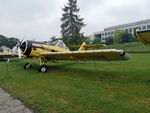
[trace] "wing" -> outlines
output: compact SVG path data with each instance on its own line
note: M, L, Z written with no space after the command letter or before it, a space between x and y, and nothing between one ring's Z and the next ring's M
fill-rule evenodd
M122 50L109 49L105 50L107 49L103 50L94 50L82 51L78 51L62 52L47 52L41 53L41 56L52 60L68 61L91 61L95 60L100 61L106 61L121 60L128 60L130 57L126 52Z
M18 57L18 54L11 53L1 52L0 53L0 58L7 58Z
M139 41L140 41L146 45L148 45L149 44L150 46L150 30L142 31L137 30L136 29L135 34Z

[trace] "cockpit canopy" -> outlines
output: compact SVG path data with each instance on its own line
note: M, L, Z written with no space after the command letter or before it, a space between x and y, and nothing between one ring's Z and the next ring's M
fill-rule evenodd
M66 46L62 40L58 40L53 42L54 46L59 47L63 49L69 50L67 46Z

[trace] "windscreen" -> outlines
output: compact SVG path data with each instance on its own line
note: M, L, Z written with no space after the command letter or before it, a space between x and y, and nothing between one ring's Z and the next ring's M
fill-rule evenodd
M66 46L62 40L58 40L52 43L54 44L54 45L63 49L69 50L67 46Z

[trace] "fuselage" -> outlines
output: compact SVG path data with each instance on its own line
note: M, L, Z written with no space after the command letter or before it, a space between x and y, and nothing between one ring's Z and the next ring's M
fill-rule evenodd
M68 49L62 48L53 44L49 44L45 42L42 42L32 41L27 40L23 42L20 47L23 53L23 55L26 55L28 57L41 57L41 53L48 52L61 52L70 51Z

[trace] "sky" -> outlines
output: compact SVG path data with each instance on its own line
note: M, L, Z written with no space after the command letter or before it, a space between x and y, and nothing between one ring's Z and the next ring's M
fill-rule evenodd
M62 9L67 2L69 0L0 0L0 34L9 37L16 37L20 39L41 40L41 41L48 40L49 40L51 36L61 37L61 32L60 34L61 29L60 27L61 23L60 18L62 17L62 13L63 13ZM84 18L84 21L87 25L82 30L86 36L93 34L93 32L102 31L104 28L116 25L123 24L136 21L147 19L150 19L150 15L149 8L150 0L78 0L78 6L80 9L79 15Z

